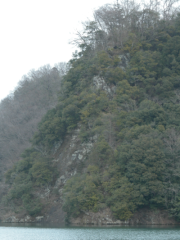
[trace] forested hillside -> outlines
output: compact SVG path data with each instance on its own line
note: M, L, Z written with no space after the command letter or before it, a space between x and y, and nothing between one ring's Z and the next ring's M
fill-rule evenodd
M135 3L126 1L127 2L103 6L94 12L94 21L84 23L84 32L77 32L77 38L72 42L79 46L79 51L75 52L70 62L70 69L63 77L62 83L51 84L55 89L60 88L57 106L44 108L43 111L48 110L38 125L38 129L31 139L31 146L23 152L21 159L6 174L6 181L10 187L8 194L3 198L3 204L21 206L30 215L37 215L46 207L36 196L35 191L47 185L53 188L58 177L59 171L53 157L52 150L57 143L62 143L67 135L71 135L76 128L80 127L79 136L83 144L93 138L93 147L75 174L65 183L63 193L63 209L67 214L67 222L72 217L78 217L81 213L89 211L97 212L106 208L110 208L115 218L122 220L130 219L137 210L144 208L168 210L169 214L173 216L180 222L180 12L173 10L173 1L164 1L162 7L155 2L142 7ZM37 100L37 104L33 102L29 107L42 109L44 99ZM26 128L27 119L23 117L18 122L22 128ZM13 99L20 97L17 90ZM33 115L28 109L28 119ZM19 110L20 114L24 114L24 110ZM41 80L38 87L42 87ZM18 139L17 132L14 133ZM23 94L27 95L23 89Z
M32 70L29 74L24 76L13 93L1 101L0 106L0 179L3 180L4 171L6 170L19 160L21 154L26 148L31 146L30 141L37 128L38 123L46 112L57 104L58 98L58 92L60 89L62 76L64 75L68 68L68 65L64 63L59 63L53 68L47 65L37 70Z

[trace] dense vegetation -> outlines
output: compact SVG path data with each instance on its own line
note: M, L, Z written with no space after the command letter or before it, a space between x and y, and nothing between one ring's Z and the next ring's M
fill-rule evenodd
M115 218L123 220L129 219L137 209L144 207L166 209L180 221L180 100L180 14L164 11L157 12L152 6L140 10L136 5L132 7L118 4L104 6L96 11L94 21L86 23L83 34L78 33L78 37L74 42L79 45L80 51L75 53L70 63L71 67L68 73L64 76L58 103L56 107L48 111L39 124L38 129L32 140L32 149L26 151L19 162L6 175L6 179L13 186L4 201L10 201L20 198L26 209L32 215L41 210L40 203L31 196L34 187L46 184L52 184L56 176L52 163L47 157L55 143L61 140L81 123L80 136L83 142L96 135L98 139L85 163L84 171L78 173L67 182L64 188L64 209L68 216L76 217L84 211L97 211L110 206ZM93 79L96 75L103 78L109 89L116 89L114 94L93 86ZM35 208L33 212L29 210L34 203ZM26 184L21 186L22 179Z
M51 159L42 155L42 154L37 151L33 149L27 149L22 155L22 159L15 164L13 168L6 172L6 182L10 184L11 188L6 196L3 197L3 203L6 204L14 202L17 206L21 206L23 203L23 207L31 216L38 214L42 208L42 204L37 196L34 195L33 190L36 191L36 189L45 185L50 184L54 181L57 174L57 170L52 164Z

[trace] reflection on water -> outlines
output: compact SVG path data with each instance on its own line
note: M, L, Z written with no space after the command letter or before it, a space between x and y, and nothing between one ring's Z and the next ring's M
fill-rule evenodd
M103 228L89 227L63 227L47 225L35 224L0 224L0 240L132 240L180 240L180 227L169 227L165 226L161 227L157 226L147 227L113 227L115 228L109 227Z

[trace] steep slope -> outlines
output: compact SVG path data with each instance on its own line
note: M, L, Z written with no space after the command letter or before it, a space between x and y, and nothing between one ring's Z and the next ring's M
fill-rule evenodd
M148 9L138 10L135 6L128 15L124 7L119 5L113 5L100 8L95 14L97 22L91 22L85 25L85 29L77 42L81 51L74 54L74 58L70 61L71 67L68 72L63 78L58 104L52 109L47 112L38 125L38 130L34 135L31 148L25 150L20 161L6 173L6 180L10 187L8 194L3 197L3 206L2 220L13 221L15 215L17 221L46 221L86 223L98 222L97 217L104 223L118 224L125 223L138 223L138 213L151 224L155 223L154 219L167 218L160 223L174 223L180 220L180 174L180 160L179 155L180 145L180 107L179 103L180 83L180 15L161 16L156 10ZM122 9L126 17L125 22L117 21L123 19ZM150 216L143 217L143 213ZM105 219L105 215L111 216ZM174 219L168 219L170 215ZM82 44L81 39L85 39ZM112 17L116 14L117 18Z

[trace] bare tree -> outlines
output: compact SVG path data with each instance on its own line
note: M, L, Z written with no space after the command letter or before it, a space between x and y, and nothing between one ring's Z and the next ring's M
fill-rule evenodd
M56 64L54 68L51 68L50 65L43 66L36 71L32 69L27 75L22 78L14 92L14 93L2 100L0 104L0 153L1 153L0 157L1 171L0 175L15 162L19 160L21 154L26 148L30 147L30 140L37 129L38 124L45 113L56 105L58 100L58 92L61 86L61 81L63 77L68 71L69 65L65 63Z
M83 23L83 32L77 31L76 33L76 37L72 43L82 48L90 47L91 50L100 50L98 49L106 50L109 48L118 47L120 48L124 46L124 42L128 39L130 34L134 34L134 41L136 41L136 37L144 37L145 32L149 31L149 35L153 38L157 27L161 19L168 20L172 19L177 13L177 11L179 0L149 0L149 2L145 2L137 3L133 0L125 0L120 2L116 1L116 3L112 4L107 4L101 7L94 12L94 20Z

